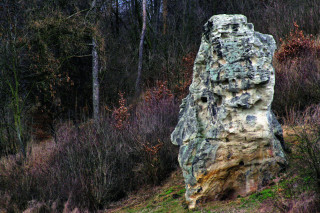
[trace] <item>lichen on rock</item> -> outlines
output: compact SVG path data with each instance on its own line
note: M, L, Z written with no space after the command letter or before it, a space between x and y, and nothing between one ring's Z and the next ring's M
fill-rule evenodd
M283 148L282 128L272 112L271 107L274 92L275 74L272 64L272 59L276 46L273 36L255 32L252 24L247 22L246 16L240 15L217 15L210 18L204 26L201 44L194 65L193 81L189 88L190 92L186 98L182 101L178 123L171 136L172 142L180 147L179 162L182 169L186 185L186 199L190 208L194 208L199 201L234 198L239 195L243 196L264 186L286 166L286 160Z

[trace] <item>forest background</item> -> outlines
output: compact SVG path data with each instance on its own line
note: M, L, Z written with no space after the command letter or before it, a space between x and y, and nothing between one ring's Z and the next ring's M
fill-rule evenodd
M177 122L179 105L188 92L188 87L191 83L193 63L200 44L203 24L214 14L244 14L260 33L272 34L279 46L274 58L274 66L276 70L276 82L273 109L282 124L294 126L310 124L311 130L298 130L297 137L310 142L301 146L300 158L311 162L310 167L300 171L307 172L314 184L320 186L320 160L316 153L320 150L317 132L320 128L319 108L320 94L320 45L319 41L320 23L320 5L317 0L36 0L0 0L0 158L0 205L17 212L27 207L28 201L37 200L48 203L57 202L62 204L68 200L72 206L93 210L106 208L111 203L124 197L130 192L146 184L160 184L177 166L177 148L170 143L170 135ZM142 40L142 29L146 30Z

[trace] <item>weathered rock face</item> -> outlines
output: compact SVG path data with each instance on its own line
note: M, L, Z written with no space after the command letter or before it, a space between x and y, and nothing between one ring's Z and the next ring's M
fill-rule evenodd
M282 145L282 129L271 110L274 91L275 75L272 65L272 57L276 48L275 42L272 36L255 32L251 23L247 23L246 17L242 15L218 15L213 17L205 24L200 48L196 58L194 66L193 81L190 87L190 94L183 100L180 110L179 121L171 137L173 143L180 146L179 157L179 162L182 169L186 185L186 198L190 208L194 208L197 202L209 200L234 198L238 195L245 195L254 191L265 185L285 167L286 161Z

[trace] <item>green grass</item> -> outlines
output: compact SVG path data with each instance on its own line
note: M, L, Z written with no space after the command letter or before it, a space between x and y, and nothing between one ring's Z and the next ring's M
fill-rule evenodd
M285 202L285 200L299 199L299 195L304 192L312 191L313 187L309 183L311 178L310 176L286 175L280 179L278 178L274 180L274 184L270 186L245 197L240 196L236 199L231 201L214 201L202 204L201 206L192 211L188 210L184 195L186 191L184 185L183 178L181 172L175 172L173 176L168 179L165 185L160 188L150 196L148 198L130 205L124 206L118 212L156 212L160 213L173 212L200 212L198 213L207 212L221 213L224 212L236 212L249 213L260 212L263 208L265 212L281 212L274 204L277 202ZM285 137L286 141L290 141L294 142L296 138L291 138L287 131ZM298 181L300 186L295 185ZM304 182L302 185L300 182Z
M194 210L188 210L184 195L186 190L183 184L171 185L169 179L169 184L164 187L148 199L143 202L138 204L124 207L117 212L128 212L132 213L139 212L143 213L150 212L157 213L178 212L176 213L185 212L192 212L196 213L209 212L249 212L257 212L261 203L267 199L272 199L275 195L276 187L265 189L246 197L239 197L232 201L216 201L204 204L202 207L199 207Z
M126 206L121 209L120 212L157 212L161 213L172 212L200 212L198 213L207 212L221 213L224 212L232 212L253 213L262 211L267 212L279 212L283 210L279 209L279 205L286 204L286 201L290 202L291 201L300 200L300 195L306 192L312 192L314 189L311 183L313 178L309 175L299 175L291 170L286 171L289 173L279 178L275 178L273 185L272 185L245 197L240 196L236 199L231 201L214 201L202 204L193 211L188 210L184 195L186 190L185 189L183 179L181 172L176 172L172 177L167 180L167 183L151 196L135 205ZM296 138L291 136L290 132L286 131L285 140L294 145ZM294 167L294 162L289 162L291 163L293 169Z
M172 212L187 212L186 206L187 205L183 203L184 201L184 197L185 189L183 185L177 185L166 188L162 190L157 194L152 197L144 203L137 206L125 208L120 211L122 212L153 212L157 213Z
M285 176L280 179L275 180L274 184L270 186L245 197L240 196L234 200L228 201L214 201L202 204L194 210L188 210L184 195L186 191L183 182L183 176L177 172L174 178L170 177L164 186L158 188L156 192L153 191L151 195L147 198L139 201L134 204L130 204L126 206L122 206L122 208L115 212L148 213L165 213L169 212L176 213L182 213L186 212L199 213L209 212L220 213L232 212L251 213L256 213L261 211L265 212L276 213L281 211L276 205L286 200L298 199L296 190L291 186L300 177L292 176ZM305 189L301 188L304 193ZM307 182L309 178L305 178Z

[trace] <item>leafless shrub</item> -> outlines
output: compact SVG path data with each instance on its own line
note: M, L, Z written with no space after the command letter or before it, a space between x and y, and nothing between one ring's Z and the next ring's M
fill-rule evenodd
M320 105L314 105L309 107L301 113L294 116L296 120L287 122L291 127L294 131L293 135L297 141L293 144L294 150L292 157L298 169L304 177L310 181L310 183L314 183L316 191L320 191L320 135Z
M26 162L21 164L17 160L7 161L7 163L0 163L0 187L11 195L9 206L18 206L22 211L31 199L46 202L60 200L62 204L67 201L71 208L77 207L94 211L105 207L111 202L125 197L128 192L136 189L145 184L160 184L177 166L177 147L172 145L169 137L176 123L178 107L174 97L164 84L159 84L159 87L153 88L148 94L148 98L137 104L130 112L121 110L127 114L124 126L120 120L121 116L109 116L103 118L99 128L89 121L77 127L70 124L63 124L57 131L57 143L52 142L52 146L39 150L37 155L30 154ZM122 108L126 107L122 96ZM116 107L115 111L119 112Z

